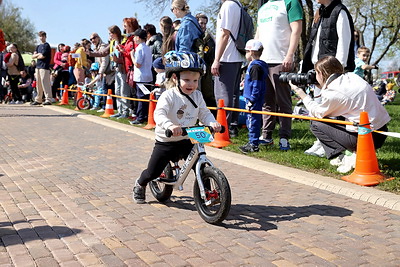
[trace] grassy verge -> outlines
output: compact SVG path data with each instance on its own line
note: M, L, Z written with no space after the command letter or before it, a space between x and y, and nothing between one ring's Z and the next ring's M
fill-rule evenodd
M315 138L309 129L309 121L302 121L294 120L292 126L292 135L290 142L292 149L286 152L279 151L279 145L275 145L268 147L260 146L260 151L257 153L249 154L249 157L259 158L263 160L280 164L331 177L334 179L340 179L342 175L336 171L336 167L331 166L326 158L320 158L304 154L304 151L313 145ZM400 139L392 137L388 137L383 147L376 153L382 173L389 177L394 177L394 180L385 182L376 187L382 190L400 194L400 162L399 158L400 152ZM386 105L386 107L392 119L389 125L389 131L400 133L399 114L400 116L400 97L398 96L395 101ZM237 147L247 142L247 134L248 132L246 128L240 129L238 137L232 139L232 144L224 149L238 153L241 153ZM103 115L97 111L83 110L81 112L97 116ZM125 119L117 120L118 119L106 118L126 124L129 124L129 120ZM278 143L277 129L273 137ZM74 109L76 106L69 105L64 108ZM143 125L138 126L143 128Z

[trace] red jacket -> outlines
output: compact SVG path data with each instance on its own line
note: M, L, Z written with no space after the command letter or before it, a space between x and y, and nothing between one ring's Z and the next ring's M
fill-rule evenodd
M135 36L131 35L133 36L128 37L124 44L123 45L124 50L122 54L123 54L124 60L124 64L126 73L128 73L129 67L133 65L132 59L130 53L131 55L131 51L136 49L137 45L134 43L133 38Z

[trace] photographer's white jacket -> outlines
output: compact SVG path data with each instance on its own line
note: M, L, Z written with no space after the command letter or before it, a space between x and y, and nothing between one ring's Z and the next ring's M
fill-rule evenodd
M390 121L390 117L388 113L378 100L372 88L367 82L357 75L353 73L345 73L323 87L321 91L321 100L320 104L314 101L310 96L306 96L303 100L305 105L309 112L309 115L317 118L332 117L336 117L340 116L344 117L346 121L355 122L359 123L360 112L364 111L368 112L369 118L371 125L371 129L376 130L382 127ZM346 125L346 129L349 131L356 132L357 128L351 125Z
M206 106L205 102L201 93L199 90L195 90L189 97L195 102L198 107L196 109L187 97L183 95L179 92L178 88L174 87L163 92L158 100L156 108L154 112L154 118L156 123L156 127L155 131L156 135L156 140L163 142L173 142L188 139L188 136L173 136L170 138L165 137L165 130L174 124L183 127L195 126L198 120L205 125L209 126L211 122L215 122L216 120L210 111Z

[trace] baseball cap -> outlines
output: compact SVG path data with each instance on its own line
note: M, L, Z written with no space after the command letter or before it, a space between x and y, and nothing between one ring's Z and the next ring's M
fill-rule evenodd
M137 36L142 39L146 39L147 35L146 31L140 28L136 30L133 34L135 36Z
M250 51L257 51L262 47L263 47L262 43L259 41L254 39L250 39L252 40L247 41L245 48L245 50Z
M158 57L158 58L154 60L153 65L154 68L159 69L165 69L165 67L162 60L162 57Z

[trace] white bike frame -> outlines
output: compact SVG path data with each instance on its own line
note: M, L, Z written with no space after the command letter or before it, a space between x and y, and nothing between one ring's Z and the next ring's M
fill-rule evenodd
M210 166L214 166L212 162L207 158L204 146L204 144L200 143L196 143L193 147L187 158L180 169L178 162L174 162L175 166L171 167L175 170L176 177L176 181L172 182L162 182L165 184L172 185L179 190L183 190L183 184L188 176L189 173L195 163L196 163L195 170L196 179L198 183L201 196L205 202L207 206L212 204L211 200L207 201L204 186L201 177L200 171L202 166L206 164Z

